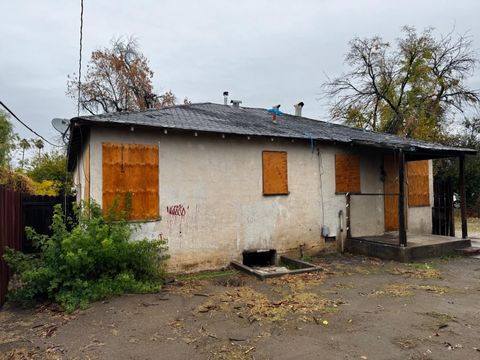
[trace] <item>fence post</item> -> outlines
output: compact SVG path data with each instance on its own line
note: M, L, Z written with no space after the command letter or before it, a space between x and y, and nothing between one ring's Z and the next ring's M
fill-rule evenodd
M22 246L23 225L22 194L9 190L4 186L0 186L0 307L4 304L8 287L10 272L5 261L3 260L3 256L6 246L15 250L21 250Z

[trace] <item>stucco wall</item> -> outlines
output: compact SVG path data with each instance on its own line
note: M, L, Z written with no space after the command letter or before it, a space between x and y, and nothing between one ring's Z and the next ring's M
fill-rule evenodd
M349 147L322 145L312 150L310 142L259 138L240 137L200 134L196 137L193 132L177 133L137 129L131 131L127 128L93 128L90 133L91 175L90 183L92 199L102 204L102 142L116 142L159 145L159 162L160 220L143 223L136 234L137 238L151 238L162 237L168 239L171 258L169 265L171 271L185 271L215 268L226 265L233 259L241 259L242 251L248 249L265 249L274 248L280 252L298 252L299 244L305 244L307 250L318 251L324 247L324 241L320 234L322 225L329 226L331 236L335 236L339 210L345 211L345 194L335 194L335 152L353 152L361 154L361 192L383 192L380 170L384 155L374 151L361 151ZM290 195L285 196L262 196L262 154L263 150L280 150L288 152L288 179ZM380 234L384 232L383 197L352 197L352 232L354 236ZM182 206L185 210L184 216L168 214L166 207Z

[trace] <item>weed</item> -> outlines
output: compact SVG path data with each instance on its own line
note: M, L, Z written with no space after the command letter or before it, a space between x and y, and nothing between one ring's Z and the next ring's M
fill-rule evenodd
M456 322L457 320L458 319L454 316L445 313L441 313L433 311L431 312L419 313L422 315L428 316L433 318L443 323Z
M225 270L211 271L206 271L190 274L181 275L177 278L179 281L186 282L206 280L238 275L238 271L233 269L223 269Z

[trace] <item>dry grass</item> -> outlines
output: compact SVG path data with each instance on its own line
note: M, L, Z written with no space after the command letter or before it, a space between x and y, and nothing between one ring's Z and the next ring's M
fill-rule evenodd
M480 238L480 217L469 217L467 220L468 230L469 236ZM461 234L461 218L459 209L455 209L455 227L457 235L458 235L459 231Z
M241 318L244 318L251 322L257 321L262 322L274 322L287 319L291 315L298 315L303 316L308 314L321 313L326 313L334 311L341 302L327 299L321 297L316 294L303 292L304 293L296 293L286 296L279 300L270 300L265 294L261 293L250 287L240 287L229 291L216 294L209 299L194 310L194 314L199 314L214 311L232 312ZM312 321L319 320L312 316Z
M415 348L419 345L420 339L417 338L413 336L405 336L401 337L398 337L394 339L393 338L393 342L401 348L407 350Z
M255 351L255 347L251 346L237 345L228 344L230 345L223 345L216 349L211 352L211 359L220 360L245 360L254 359L253 352Z
M324 282L330 272L324 271L318 271L314 272L306 273L294 275L287 275L277 278L272 279L268 279L267 282L269 285L278 286L285 285L289 287L293 291L298 291L313 286L318 285Z
M59 349L54 347L50 347L45 350L20 348L6 352L5 354L0 354L0 360L52 360L63 359L62 353Z
M418 266L410 264L405 267L395 267L388 271L394 275L402 275L408 278L425 279L441 279L441 271L428 264L424 264L424 266Z
M193 281L175 283L164 287L164 291L166 291L170 293L175 294L186 296L192 296L196 293L201 292L204 287L210 283L206 280L191 280Z
M394 283L385 285L382 290L376 290L369 294L372 296L384 296L399 297L414 296L414 290L422 290L433 293L439 295L445 294L450 291L450 288L433 285L423 285L403 283Z
M421 313L421 314L435 319L443 323L456 322L457 320L457 318L456 317L445 313L441 313L433 311L429 312Z

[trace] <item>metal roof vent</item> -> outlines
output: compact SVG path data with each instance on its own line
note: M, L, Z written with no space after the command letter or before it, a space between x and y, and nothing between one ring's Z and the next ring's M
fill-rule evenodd
M302 115L302 109L304 105L304 103L303 102L299 102L299 103L294 105L295 111L295 116L301 117Z
M228 105L228 97L229 93L228 91L224 91L223 93L224 101L224 105Z
M235 109L239 109L240 108L240 104L243 102L240 100L231 100L232 107Z

